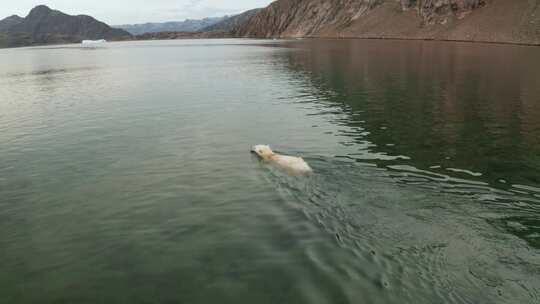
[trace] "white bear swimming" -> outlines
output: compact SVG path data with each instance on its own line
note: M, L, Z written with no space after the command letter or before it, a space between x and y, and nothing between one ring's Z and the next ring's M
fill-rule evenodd
M257 145L252 148L252 152L256 153L260 157L265 161L274 164L279 167L293 174L307 174L312 172L311 167L300 157L287 156L274 153L270 147L266 145Z

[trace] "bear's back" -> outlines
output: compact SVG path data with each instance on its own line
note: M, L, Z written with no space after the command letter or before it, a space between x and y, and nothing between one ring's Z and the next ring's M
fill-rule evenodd
M274 162L279 166L287 170L291 171L295 173L307 173L312 172L312 169L303 159L299 157L288 156L282 155L275 155L273 158Z

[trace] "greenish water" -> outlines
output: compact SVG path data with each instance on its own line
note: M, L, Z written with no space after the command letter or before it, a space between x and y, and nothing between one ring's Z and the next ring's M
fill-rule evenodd
M327 40L283 41L203 40L191 41L112 43L99 48L59 47L0 50L0 303L538 303L540 299L540 51L532 47L430 42ZM248 151L253 144L269 144L282 153L303 156L315 170L311 177L291 177L261 163Z

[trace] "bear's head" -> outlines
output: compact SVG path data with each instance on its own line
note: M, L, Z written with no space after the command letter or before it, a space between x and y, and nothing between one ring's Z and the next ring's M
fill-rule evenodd
M274 154L270 146L266 145L257 145L253 147L252 148L252 152L256 153L259 156L264 159L266 159L270 157Z

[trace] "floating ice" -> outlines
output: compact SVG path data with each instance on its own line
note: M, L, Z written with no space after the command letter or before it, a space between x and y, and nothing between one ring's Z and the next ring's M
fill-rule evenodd
M97 44L104 43L108 42L104 39L100 39L98 40L83 40L82 42L83 46L85 44Z

